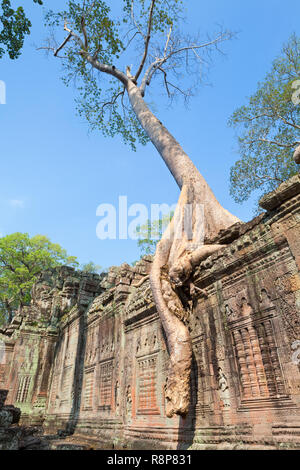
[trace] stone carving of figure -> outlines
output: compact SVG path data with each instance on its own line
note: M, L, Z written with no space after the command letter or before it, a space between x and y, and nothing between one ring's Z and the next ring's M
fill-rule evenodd
M223 404L224 408L226 408L230 407L230 397L228 383L227 379L221 367L219 367L218 370L217 380L218 384L218 388L220 392L220 397Z
M261 292L261 294L259 300L261 305L260 306L261 309L266 309L274 307L274 305L269 294L268 293L266 289L262 289Z
M241 301L241 316L246 317L252 314L253 312L252 306L250 305L245 297L243 297Z
M227 303L225 306L225 314L228 320L230 320L234 317L234 313L230 306Z
M126 415L127 417L131 417L132 411L132 400L131 387L132 386L128 385L126 391Z

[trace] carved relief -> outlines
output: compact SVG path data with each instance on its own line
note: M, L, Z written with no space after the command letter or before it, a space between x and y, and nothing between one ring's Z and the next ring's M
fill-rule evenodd
M263 288L262 290L261 288L260 298L259 296L260 308L261 310L265 310L270 309L275 307L271 299L271 296L270 296L265 288Z
M146 307L153 302L153 298L151 288L148 280L146 280L141 286L134 289L133 293L129 297L125 309L125 313L126 317L132 316L132 314Z
M112 380L113 364L113 360L100 364L100 400L99 407L104 410L111 409L112 399Z
M65 404L69 402L71 397L72 383L73 376L72 372L72 366L66 366L68 367L64 367L63 371L61 389L61 405Z
M211 389L210 378L207 361L206 352L206 346L203 337L201 340L193 345L193 348L195 356L197 370L195 373L197 379L193 385L194 387L194 392L196 403L195 410L196 408L196 414L200 416L205 416L206 413L211 411L210 402L210 397Z
M229 408L230 406L230 396L227 378L223 371L221 367L219 367L218 370L217 380L220 397L222 404L224 408Z
M19 378L19 383L16 398L16 402L19 403L25 403L27 400L32 377L30 376L22 376L22 374Z
M131 387L129 384L126 389L125 402L126 415L127 417L131 417L132 413L132 396Z
M240 312L240 316L242 317L246 317L250 316L253 312L253 310L251 304L247 301L246 297L244 297L241 299Z
M157 355L153 356L147 357L138 360L138 407L137 414L160 414L157 404Z
M94 382L94 369L87 371L86 372L85 377L84 398L84 409L91 409L93 406L93 402Z
M242 399L248 399L270 397L279 397L285 394L285 390L277 350L275 343L271 320L265 320L265 321L247 325L247 327L237 328L232 331L232 336L236 358L240 374L240 379L242 391Z

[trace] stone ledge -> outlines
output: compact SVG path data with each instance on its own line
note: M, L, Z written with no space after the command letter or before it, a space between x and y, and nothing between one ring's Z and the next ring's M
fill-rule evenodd
M268 211L272 211L278 207L283 203L289 199L299 194L300 194L300 173L295 175L291 178L283 183L274 191L267 194L260 199L259 204L262 208Z

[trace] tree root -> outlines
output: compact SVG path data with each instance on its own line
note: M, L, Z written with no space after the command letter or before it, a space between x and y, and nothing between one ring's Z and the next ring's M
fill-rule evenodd
M190 379L192 359L192 344L188 327L189 318L191 311L187 305L183 305L179 291L182 287L190 284L193 270L202 260L224 247L224 245L204 245L198 232L201 227L197 219L193 218L193 237L189 238L181 227L184 216L185 205L196 203L194 186L184 185L182 189L174 217L158 245L150 274L150 282L157 309L159 313L166 336L170 358L167 380L165 389L166 405L166 413L169 418L175 415L186 416L190 403ZM231 219L233 223L229 223L228 212L224 210L224 219L219 221L220 229L233 224L237 220ZM216 217L221 216L222 212L218 206L216 212ZM213 221L211 227L217 227L217 222ZM178 230L182 230L181 235Z

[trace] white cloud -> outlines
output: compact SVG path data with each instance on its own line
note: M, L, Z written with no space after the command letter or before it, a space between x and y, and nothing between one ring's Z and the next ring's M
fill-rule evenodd
M15 199L11 199L10 201L9 199L9 204L11 207L18 208L24 208L25 206L25 202L22 200Z

